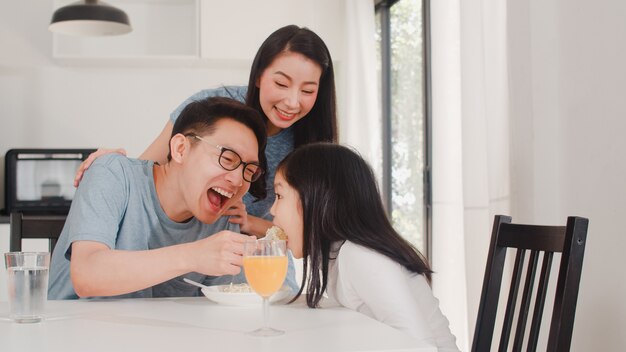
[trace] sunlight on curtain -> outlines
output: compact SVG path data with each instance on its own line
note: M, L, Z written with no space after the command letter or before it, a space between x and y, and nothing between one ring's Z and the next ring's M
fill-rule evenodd
M432 36L433 132L433 268L439 274L434 278L433 288L441 303L442 310L448 317L461 350L468 350L471 344L484 273L494 213L509 214L509 147L506 27L506 3L487 0L441 0L431 2Z
M377 91L378 84L374 35L375 35L374 8L372 1L368 0L345 0L345 11L346 15L345 30L346 35L345 44L344 63L340 65L343 75L343 90L341 95L344 99L338 104L343 106L345 115L340 117L340 143L354 147L370 164L380 182L381 175L381 145L380 109Z
M457 346L463 351L468 351L468 319L467 312L464 239L463 190L463 174L461 87L460 9L458 0L431 1L431 17L432 105L433 116L432 137L432 153L433 163L432 180L433 208L432 265L435 272L433 276L433 291L440 301L442 312L449 318L451 330L457 339Z
M484 0L480 1L461 2L462 81L463 167L464 218L469 331L472 337L479 303L493 219L495 214L510 214L510 185L509 146L510 136L508 114L508 79L506 31L506 3L495 1Z

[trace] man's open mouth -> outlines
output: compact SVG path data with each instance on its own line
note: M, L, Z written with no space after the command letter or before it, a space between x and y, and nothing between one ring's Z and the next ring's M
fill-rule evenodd
M233 196L233 193L227 191L219 187L213 187L208 190L208 196L209 202L217 208L221 209L224 204Z

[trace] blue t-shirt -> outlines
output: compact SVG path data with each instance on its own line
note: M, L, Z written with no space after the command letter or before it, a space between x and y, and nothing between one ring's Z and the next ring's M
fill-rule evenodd
M86 240L100 242L113 249L130 250L136 251L154 249L198 240L212 235L222 230L228 230L239 232L239 225L228 222L228 217L222 217L212 224L205 224L193 218L183 223L175 222L168 217L162 208L156 192L153 174L153 162L126 158L118 154L108 154L97 159L86 172L76 192L64 227L52 256L50 271L48 299L77 299L70 277L71 244L75 241ZM194 296L200 295L199 289L182 281L183 276L210 285L230 282L231 277L214 277L192 272L146 289L127 294L120 297L149 297ZM245 282L242 273L234 282Z

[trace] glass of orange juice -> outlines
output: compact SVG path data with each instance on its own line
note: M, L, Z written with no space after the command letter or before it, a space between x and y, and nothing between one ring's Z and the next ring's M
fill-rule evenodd
M248 241L244 242L244 256L243 260L245 276L249 284L257 294L261 296L263 300L263 319L264 323L262 327L251 332L252 335L259 336L274 336L283 334L285 332L269 327L269 297L281 288L286 276L288 265L288 260L286 254L286 240L268 240L262 239Z

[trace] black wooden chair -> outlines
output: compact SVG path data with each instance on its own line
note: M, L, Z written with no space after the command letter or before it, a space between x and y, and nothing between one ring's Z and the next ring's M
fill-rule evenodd
M509 349L512 325L514 320L516 308L519 302L519 311L517 315L512 351L521 351L526 337L527 351L536 351L554 251L562 254L554 298L554 304L547 345L547 351L569 351L570 347L589 219L578 217L568 217L566 226L547 226L516 224L511 223L511 217L499 215L495 217L473 342L472 351L477 352L491 351L491 349L507 248L517 249L507 303L504 313L498 351L505 351ZM537 289L534 289L535 277L540 252L543 252L542 266L539 275ZM534 306L530 323L530 332L526 335L530 307L534 292ZM525 282L521 299L518 298L520 280L525 270ZM526 252L531 252L524 271L525 257Z
M14 212L10 214L10 251L21 251L22 245L22 239L49 239L49 251L52 252L61 233L66 219L66 215L27 215L20 212Z

